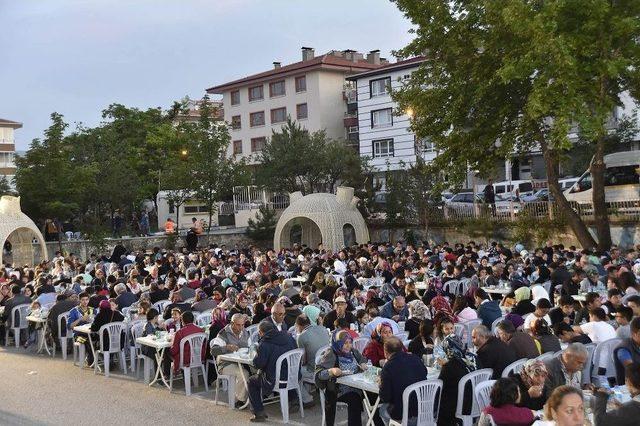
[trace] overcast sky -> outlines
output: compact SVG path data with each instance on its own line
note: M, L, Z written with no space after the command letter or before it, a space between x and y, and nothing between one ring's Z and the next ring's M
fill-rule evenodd
M99 123L102 109L114 102L141 108L167 106L186 95L196 99L202 96L205 88L271 68L273 60L285 64L300 61L300 46L313 46L318 54L331 50L353 49L364 52L380 48L382 56L390 58L391 50L403 47L411 39L409 23L389 0L68 0L0 0L0 42L3 48L0 57L0 117L21 122L25 126L16 132L17 150L26 149L33 138L40 137L49 123L49 114L55 111L63 114L72 127L78 122L91 126Z

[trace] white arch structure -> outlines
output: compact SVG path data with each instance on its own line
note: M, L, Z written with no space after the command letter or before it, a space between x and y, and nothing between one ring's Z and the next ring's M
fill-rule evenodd
M274 249L287 248L292 247L291 231L294 226L299 225L302 229L301 243L314 248L321 242L326 249L339 250L345 246L345 226L352 225L357 243L365 243L369 241L369 232L363 217L357 208L358 198L354 196L354 188L346 187L338 187L336 194L322 193L316 193L303 196L300 192L290 193L290 206L284 210L278 221L274 236Z
M12 247L12 263L15 265L33 265L36 263L33 239L37 238L40 248L40 257L45 260L49 258L44 238L40 231L33 221L25 214L21 211L20 204L20 197L6 196L0 197L0 241L3 248L6 241L8 240ZM3 263L3 259L4 249L0 253L0 263Z

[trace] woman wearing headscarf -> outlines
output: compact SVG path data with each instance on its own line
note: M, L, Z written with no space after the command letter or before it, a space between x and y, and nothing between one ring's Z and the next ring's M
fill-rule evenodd
M307 305L302 309L302 313L304 313L311 322L311 325L318 325L318 319L321 312L319 308L315 306Z
M548 372L544 363L540 360L532 359L526 362L520 373L511 375L518 385L521 397L518 406L525 407L535 411L542 409L548 398L547 389L544 385Z
M236 302L233 307L229 311L227 317L229 322L232 316L237 313L245 315L247 320L246 326L250 325L250 319L252 314L248 306L248 298L244 293L240 293L236 298Z
M408 303L408 308L410 316L408 320L405 323L405 331L408 332L408 339L411 340L416 337L419 333L420 323L425 319L429 318L429 314L427 306L420 300L414 300Z
M100 337L95 334L99 331L102 326L111 323L124 321L123 315L117 310L113 309L109 301L104 300L99 303L99 310L92 323L90 328L93 334L90 336L94 341L95 348L99 348L99 344L95 341ZM88 338L85 342L87 358L91 361L89 364L93 364L93 356ZM109 336L105 329L102 338L104 347L109 347ZM124 337L121 341L121 344L124 345Z
M437 422L438 426L448 426L456 424L455 411L456 411L458 395L458 384L463 376L476 369L475 356L465 350L463 345L456 336L448 336L444 341L442 346L446 357L446 362L442 367L439 378L443 382L443 386L440 401L440 409ZM471 396L469 391L469 396L465 395L465 409L470 408Z
M370 340L363 351L363 355L374 364L373 365L377 367L382 367L386 361L384 350L384 340L393 335L393 330L391 324L387 322L380 322L372 332Z
M446 298L442 296L437 296L432 299L430 303L431 311L431 317L437 324L444 316L452 320L450 321L456 322L457 318L456 318L450 305Z
M225 294L226 298L225 299L219 306L224 309L227 310L231 309L236 303L236 301L238 294L238 290L233 287L229 287L228 289L227 287Z
M335 421L336 402L347 403L348 419L348 426L361 426L361 415L363 404L363 396L360 390L336 383L336 379L343 375L357 373L366 369L366 360L353 346L352 338L345 330L336 330L332 336L331 348L325 351L316 365L316 382L319 388L325 391L325 417L327 426L333 426Z
M211 325L209 331L209 341L212 341L224 327L228 324L227 315L224 309L217 307L212 310L212 320Z
M524 286L519 288L514 292L515 298L515 304L510 312L522 316L531 313L535 311L535 306L531 302L531 288Z
M195 301L191 307L192 311L199 312L207 312L211 310L217 306L217 302L213 300L208 298L207 294L201 289L196 289Z

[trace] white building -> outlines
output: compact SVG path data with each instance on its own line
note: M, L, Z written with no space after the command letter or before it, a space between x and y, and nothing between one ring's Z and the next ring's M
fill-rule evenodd
M14 130L18 129L22 127L22 123L20 123L0 118L0 176L4 176L12 186L16 168L14 161L15 155L15 145Z
M157 210L158 229L162 230L168 218L170 218L175 222L179 219L178 229L189 229L192 225L192 217L198 220L202 220L206 228L209 224L209 213L206 205L202 202L195 199L186 201L178 208L167 200L167 191L160 191L157 195L156 201L158 212ZM218 211L215 211L212 216L211 227L218 226ZM219 210L222 203L218 203L218 209Z
M346 79L354 82L357 95L357 122L359 134L359 152L361 156L370 158L370 164L375 167L374 184L381 185L381 191L385 190L385 175L387 171L395 171L406 168L416 162L417 156L421 156L427 161L431 161L436 155L433 145L416 139L415 135L410 128L409 118L407 114L397 115L397 105L391 98L389 88L395 90L401 87L403 83L424 59L419 57L385 65L377 69L350 76Z
M345 78L353 74L378 68L387 61L379 57L379 51L372 51L364 58L363 54L351 50L335 51L319 56L314 56L314 49L302 47L302 61L284 66L275 61L273 69L209 88L207 93L223 95L224 120L231 125L231 142L228 154L248 157L251 164L257 164L257 154L274 131L279 131L289 116L310 132L325 130L329 138L346 138L345 123L347 110L345 88Z

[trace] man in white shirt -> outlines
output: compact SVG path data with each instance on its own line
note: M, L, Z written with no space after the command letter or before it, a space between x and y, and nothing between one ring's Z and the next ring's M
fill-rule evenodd
M287 332L288 328L284 322L286 311L285 306L279 303L275 303L271 310L271 316L263 320L264 321L272 323L278 331L283 331Z
M574 326L574 330L588 335L592 342L599 343L617 337L615 329L607 321L607 315L602 308L596 308L591 311L589 316L590 320L588 323L577 326Z
M536 305L536 310L530 315L526 316L523 326L524 331L529 331L534 321L538 319L544 319L549 327L551 327L551 320L548 314L552 306L548 299L539 299Z

